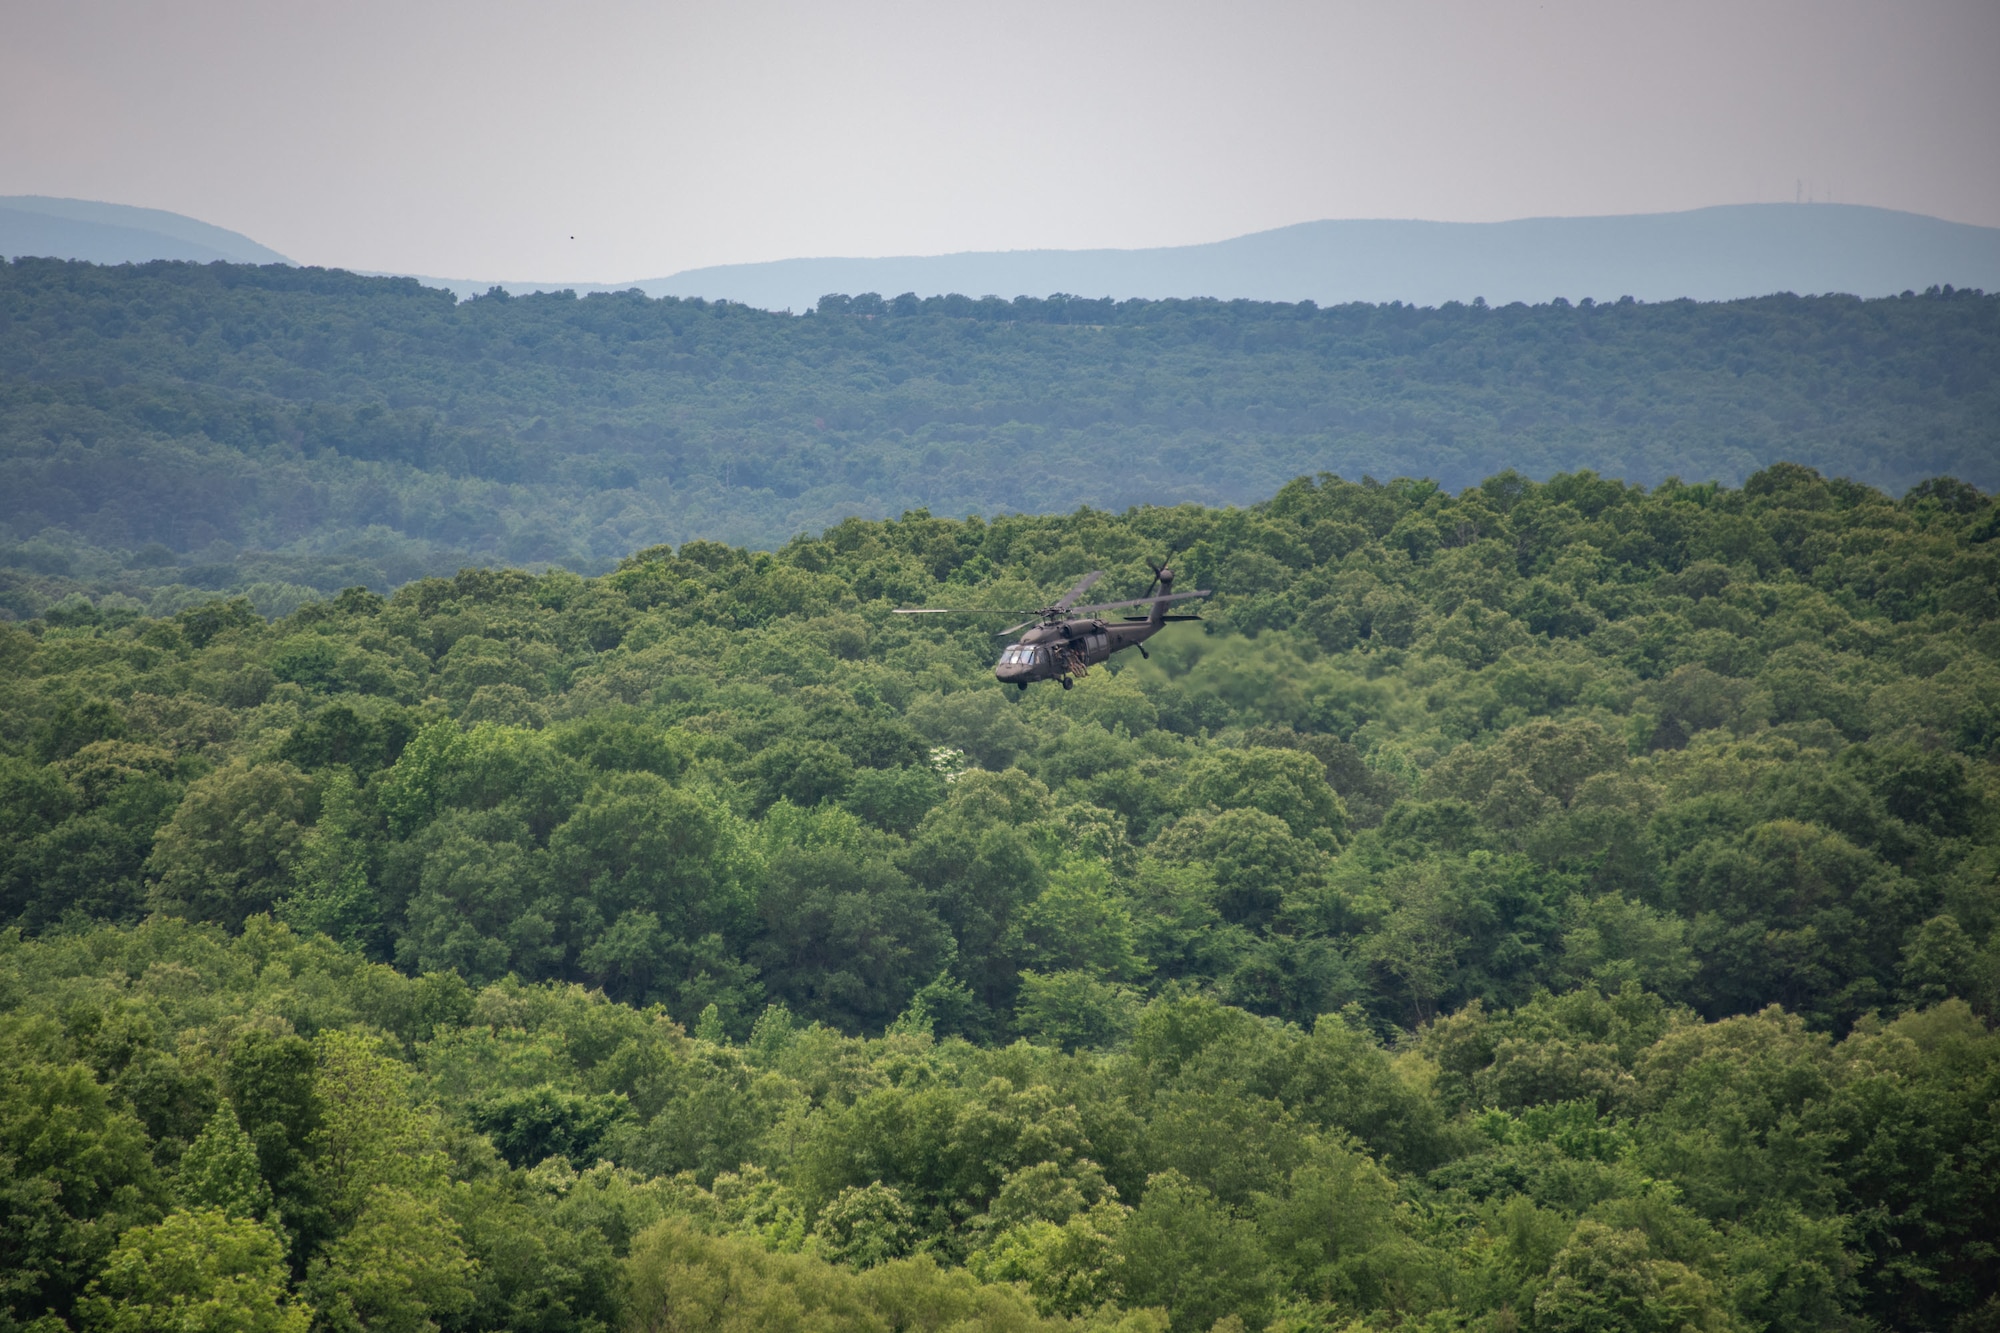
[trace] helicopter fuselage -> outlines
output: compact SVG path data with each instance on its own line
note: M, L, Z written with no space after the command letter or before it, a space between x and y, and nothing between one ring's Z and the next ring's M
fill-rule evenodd
M1059 601L1028 614L1033 617L1000 632L1000 638L1025 629L1021 637L1004 649L994 669L997 680L1023 689L1036 680L1059 680L1066 690L1092 666L1129 647L1139 647L1144 656L1143 642L1171 621L1198 620L1200 616L1168 613L1171 604L1211 595L1208 590L1180 593L1173 592L1174 572L1163 565L1154 566L1155 579L1143 597L1078 606L1078 599L1105 575L1100 569L1086 574ZM914 616L995 614L995 608L893 607L892 615ZM1131 607L1146 607L1149 614L1108 619L1096 613Z
M1084 675L1089 667L1106 661L1116 652L1139 645L1165 626L1165 617L1157 614L1149 617L1113 620L1094 618L1061 621L1036 626L1003 651L994 671L998 681L1025 689L1029 683L1041 680L1062 680L1067 689L1071 677Z

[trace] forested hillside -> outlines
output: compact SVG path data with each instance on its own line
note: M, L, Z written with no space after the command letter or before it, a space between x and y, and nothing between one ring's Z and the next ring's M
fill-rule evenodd
M222 591L246 591L264 613L287 613L312 594L364 583L378 591L470 563L553 563L590 573L647 544L703 538L770 547L856 514L1051 512L1146 503L1252 503L1297 475L1428 476L1456 490L1510 466L1536 478L1584 467L1650 486L1670 477L1732 484L1783 458L1900 492L1935 474L2000 486L2000 298L1947 290L1889 300L1775 297L1726 303L1319 308L1246 302L830 297L809 317L638 295L490 297L463 303L412 282L309 269L159 263L127 268L21 259L0 269L0 611L27 617L75 590L168 614Z
M602 578L484 569L311 603L275 623L228 599L156 619L85 603L0 630L0 1155L0 1300L8 1327L390 1330L994 1329L1971 1330L1995 1327L2000 1170L2000 506L1966 484L1933 480L1900 499L1784 464L1730 488L1499 475L1469 489L1297 480L1254 508L846 523L764 553L704 541L639 551ZM1001 691L990 624L909 624L897 604L1034 605L1092 567L1131 596L1169 549L1187 585L1220 590L1205 616L1063 690ZM874 338L897 326L814 317L812 336Z

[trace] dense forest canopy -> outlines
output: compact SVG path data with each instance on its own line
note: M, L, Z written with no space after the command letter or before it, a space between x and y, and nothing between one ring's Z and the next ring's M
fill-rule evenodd
M269 622L238 598L155 618L79 602L0 632L0 1205L0 1323L70 1329L998 1329L1971 1330L1995 1326L2000 1165L2000 506L1970 485L1936 479L1900 498L1784 464L1732 488L1504 474L1467 488L1300 479L1257 506L845 523L766 553L700 541L639 551L603 578L479 568L379 595L357 587ZM886 613L901 603L1031 605L1091 567L1135 593L1165 550L1213 606L1069 691L998 688L991 625L912 624Z
M828 297L810 317L639 295L491 297L465 302L409 281L310 269L161 263L124 267L20 259L0 266L0 532L0 611L27 617L72 591L128 597L130 607L166 615L220 591L245 591L267 615L352 584L381 590L474 563L549 564L594 573L642 545L705 538L769 548L852 515L1033 513L1148 503L1249 504L1298 475L1429 476L1455 491L1511 466L1534 478L1586 468L1649 486L1674 476L1733 484L1783 458L1892 490L1946 473L1991 490L2000 477L2000 297L1947 289L1891 300L1779 296L1725 303L1320 308L1254 302Z

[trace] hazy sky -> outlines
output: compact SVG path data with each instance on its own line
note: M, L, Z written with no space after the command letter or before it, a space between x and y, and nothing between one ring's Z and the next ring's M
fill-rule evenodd
M1369 3L925 3L758 0L670 3L371 0L0 0L0 194L52 194L166 208L240 231L303 262L450 276L615 281L708 264L804 255L929 253L988 248L1143 246L1204 241L1315 218L1408 217L1460 220L1672 210L1728 202L1792 200L1798 181L1815 195L2000 226L2000 0L1647 0L1643 3L1373 0Z

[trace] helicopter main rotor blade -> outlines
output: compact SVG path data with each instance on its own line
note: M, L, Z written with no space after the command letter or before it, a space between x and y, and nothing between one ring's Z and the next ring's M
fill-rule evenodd
M959 608L893 608L890 613L910 615L949 614L1039 614L1018 609L990 608L971 609Z
M1041 618L1038 614L1034 619L1021 622L1001 631L995 632L995 637L1006 637L1040 622Z
M1054 605L1055 610L1069 610L1075 599L1083 594L1104 576L1104 571L1096 570L1086 574L1061 598Z
M1128 606L1145 605L1164 601L1169 602L1212 595L1211 590L1200 590L1183 593L1176 593L1161 597L1149 597L1069 608L1073 612L1079 613L1111 609Z

